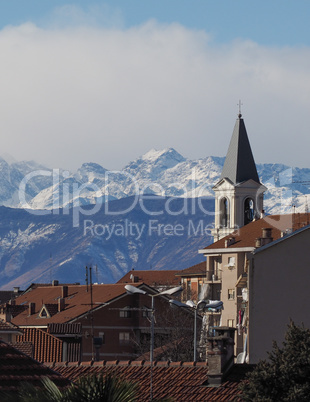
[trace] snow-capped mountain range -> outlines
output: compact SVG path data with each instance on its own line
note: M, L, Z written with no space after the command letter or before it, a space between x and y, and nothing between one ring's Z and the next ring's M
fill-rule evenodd
M212 188L219 178L221 173L225 158L209 156L198 160L190 160L185 158L172 148L159 151L153 149L134 161L129 163L120 171L110 171L95 163L85 163L74 173L56 169L52 170L32 162L19 162L9 163L0 158L0 204L14 208L50 209L98 203L144 193L170 197L190 197L213 196ZM305 211L309 192L310 178L310 169L291 167L281 164L256 164L261 182L269 189L265 194L265 212L270 213L286 213L291 211L294 204L296 211Z
M210 229L214 220L213 186L220 177L225 158L211 156L197 160L188 160L170 147L160 151L152 150L124 167L121 172L109 171L96 163L85 163L74 173L56 169L52 170L33 162L10 162L0 157L0 270L0 288L10 289L14 286L27 287L32 281L50 283L54 278L64 282L84 282L85 266L90 264L96 268L95 281L107 283L114 282L131 269L183 269L204 260L197 251L211 242ZM308 208L307 196L310 183L310 169L301 169L280 164L258 164L257 169L261 181L267 188L265 195L265 209L267 213L289 213L294 206L296 212L305 212Z
M134 196L108 202L110 214L103 207L94 212L92 206L84 206L83 211L78 208L74 208L44 215L32 213L23 209L13 209L6 207L0 207L0 288L10 289L14 286L25 288L32 282L49 283L54 279L66 283L85 282L85 266L92 266L94 270L93 282L113 283L131 269L184 269L203 260L197 250L208 245L211 241L210 228L214 218L213 199L203 199L203 208L198 199L187 199L177 198L171 203L167 197L143 197L143 203L135 203ZM184 202L188 203L187 213L183 213ZM78 224L74 224L77 213L79 217ZM169 210L165 207L169 201Z

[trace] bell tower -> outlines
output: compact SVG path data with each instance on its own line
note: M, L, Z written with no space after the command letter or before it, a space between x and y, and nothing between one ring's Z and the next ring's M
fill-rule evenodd
M252 221L260 218L263 212L263 194L267 188L260 183L243 118L239 111L228 150L220 179L213 189L215 193L215 226L213 231L214 241L218 240Z

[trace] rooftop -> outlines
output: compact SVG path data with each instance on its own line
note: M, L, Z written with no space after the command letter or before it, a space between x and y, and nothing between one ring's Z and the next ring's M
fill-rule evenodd
M11 333L22 334L23 332L23 330L19 329L19 327L15 325L10 322L7 322L1 319L0 320L0 333Z
M220 387L212 387L208 386L208 368L206 363L182 362L169 362L161 361L154 363L153 370L153 395L154 399L161 399L169 397L176 401L228 401L237 400L240 393L238 388L239 384L245 377L245 374L254 366L246 365L235 365ZM109 373L114 373L119 377L139 384L139 401L148 401L150 389L150 361L100 361L102 362L66 363L60 363L48 365L52 368L71 381L75 381L82 376L101 373L105 375Z
M176 274L180 272L177 270L131 270L122 277L117 283L124 283L143 282L153 287L160 286L178 286L180 283L180 279L176 277Z
M255 248L256 239L262 237L262 230L266 228L271 228L272 230L271 235L273 240L277 240L287 233L294 231L308 225L310 221L310 214L301 214L276 215L271 215L252 222L244 226L227 236L201 250L201 252L206 252L214 250L226 249L228 253L230 249L247 248ZM235 240L227 247L225 245L226 240L232 238Z
M189 276L193 275L197 276L198 275L202 275L202 276L206 274L206 261L201 262L190 267L178 272L176 275L179 276Z
M62 361L63 342L59 339L52 335L40 329L34 328L25 328L22 336L17 336L16 347L21 351L24 343L33 345L30 356L40 362L55 362ZM19 347L19 343L21 344Z
M90 286L80 285L50 286L41 286L33 288L15 299L16 306L9 306L14 312L12 322L17 325L22 326L29 326L33 325L37 327L46 327L50 324L55 323L67 323L76 318L88 312L91 308ZM107 303L126 294L123 284L112 284L108 285L92 285L93 301L93 308L95 309L103 306ZM60 299L64 299L64 308L60 311L56 311L56 307ZM44 305L49 314L42 314L42 308ZM68 296L62 297L64 290ZM30 315L31 306L34 309ZM141 283L137 283L134 285L141 285ZM39 314L41 310L41 317Z
M70 384L70 381L54 371L50 368L41 364L5 342L0 341L0 392L17 391L22 382L27 382L37 386L41 385L40 380L44 377L46 377L53 381L58 387L64 387Z

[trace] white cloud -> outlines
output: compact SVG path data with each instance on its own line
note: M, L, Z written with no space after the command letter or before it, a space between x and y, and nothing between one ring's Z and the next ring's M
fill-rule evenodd
M32 159L55 167L76 168L83 162L94 161L108 168L120 168L126 163L152 148L174 147L185 156L195 158L210 155L225 155L233 128L239 97L243 103L243 112L256 162L281 162L307 167L309 143L310 48L267 48L248 41L237 41L223 46L215 45L205 32L187 29L177 24L161 25L153 21L126 30L118 27L121 19L115 18L113 26L102 28L93 23L89 14L85 23L78 10L62 10L62 15L69 15L74 24L50 24L47 29L29 23L16 27L7 27L0 32L0 49L2 62L0 66L0 115L1 149L20 159Z

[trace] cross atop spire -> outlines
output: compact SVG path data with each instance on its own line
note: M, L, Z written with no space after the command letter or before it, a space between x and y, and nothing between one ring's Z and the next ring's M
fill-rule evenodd
M241 111L241 107L243 104L242 105L241 100L239 100L238 104L237 104L239 108L239 110L238 117L241 118L242 116Z

